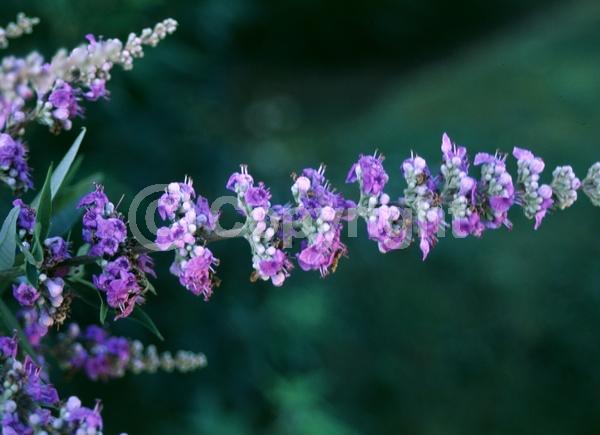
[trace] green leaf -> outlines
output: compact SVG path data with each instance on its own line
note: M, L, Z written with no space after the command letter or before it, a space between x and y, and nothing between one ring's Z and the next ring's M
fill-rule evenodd
M32 347L14 315L9 308L1 298L0 301L0 319L5 326L7 334L12 334L15 330L19 338L19 344L32 358L36 358L35 352Z
M84 126L72 145L56 168L56 169L52 175L51 182L51 199L55 198L73 163L79 150L82 141L85 135L86 131Z
M100 300L100 304L101 302L100 308L99 319L101 324L104 325L105 323L108 312L108 307L104 301L99 291L98 293Z
M21 251L26 261L26 262L30 263L34 265L37 265L37 261L34 256L29 250L25 249L21 249Z
M32 286L37 287L38 283L38 277L39 279L38 271L35 265L31 264L29 262L25 264L26 275L29 282Z
M80 278L75 277L68 280L72 286L77 290L77 296L87 304L95 308L99 308L99 321L104 326L108 312L108 308L100 291L90 282ZM92 291L98 296L99 304L92 301L91 296Z
M20 208L17 206L12 209L5 220L0 229L0 270L8 269L12 267L15 261L16 241L16 226Z
M45 239L47 238L50 226L50 220L52 212L51 180L52 172L52 165L50 165L47 174L46 179L39 195L39 201L36 205L36 219L37 221L34 236L34 255L39 262L44 258L40 258L42 251L43 253L42 245Z
M128 318L140 324L146 328L155 335L162 341L164 341L164 338L150 317L143 309L138 306L136 306L131 314Z

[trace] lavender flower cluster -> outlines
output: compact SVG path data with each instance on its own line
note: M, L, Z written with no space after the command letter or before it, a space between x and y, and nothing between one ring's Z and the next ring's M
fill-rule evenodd
M1 336L0 341L0 419L3 435L45 434L84 435L101 435L103 426L99 401L93 409L82 406L81 402L76 396L71 396L65 401L61 401L56 390L48 381L47 374L42 369L43 365L33 361L29 355L22 360L17 358L17 340L13 337Z
M68 325L67 332L59 335L55 353L60 362L62 369L70 371L82 371L92 380L105 380L122 377L129 371L135 374L144 373L154 373L160 369L170 372L176 370L183 373L192 371L206 366L206 357L202 354L179 350L174 356L170 352L158 353L155 346L151 345L146 347L139 341L117 336L112 336L104 329L93 324L82 331L76 323Z
M256 183L245 165L228 179L226 187L236 194L238 211L246 219L239 233L250 243L253 270L251 280L269 280L276 286L282 285L294 266L286 250L293 245L292 237L302 238L295 259L302 270L317 270L324 276L335 270L339 259L348 252L341 238L345 222L358 217L365 220L369 239L376 242L381 253L408 247L416 237L424 260L448 227L457 239L469 236L481 237L485 231L503 227L512 228L508 213L515 204L521 207L526 218L534 220L534 228L538 229L549 212L569 208L576 200L581 186L594 205L600 205L600 163L593 164L582 183L570 166L559 166L554 170L550 184L540 183L545 162L528 150L515 147L512 154L516 160L517 174L514 180L508 169L505 154L477 153L472 163L481 170L479 178L469 174L470 162L466 148L456 144L444 133L441 146L442 161L439 173L434 173L423 158L413 153L400 167L406 183L403 195L394 200L385 190L389 177L383 166L383 157L377 154L361 156L348 172L346 183L359 183L360 197L357 203L346 199L332 188L324 175L324 167L304 169L294 180L291 190L295 205L272 204L270 190L262 183ZM205 244L215 238L218 213L209 211L205 199L201 197L202 213L194 202L195 193L189 181L182 183L171 183L159 201L158 211L161 217L171 221L171 226L158 229L156 244L160 250L176 249L175 263L171 270L187 289L202 288L212 290L202 292L206 300L213 293L210 278L217 263ZM185 273L189 262L198 254L208 252L209 261L193 263L193 273ZM446 219L446 212L450 217L450 224Z
M30 282L27 276L18 277L12 288L12 293L21 308L17 315L23 320L25 334L32 346L38 346L42 338L47 334L50 327L54 325L59 326L63 323L69 312L71 297L69 293L65 291L65 283L64 278L68 272L68 268L57 266L70 257L69 244L62 237L51 237L44 240L43 245L43 260L39 268L39 274L35 283ZM17 224L18 238L22 249L26 252L30 252L33 232L36 222L36 215L34 210L19 199L12 203L20 208Z
M97 185L96 190L84 196L80 201L78 207L86 210L83 216L83 239L90 245L89 254L100 258L99 262L102 268L102 273L93 277L94 285L100 290L106 293L108 305L117 311L116 318L126 317L132 313L136 305L144 302L144 295L148 286L147 274L151 276L155 276L152 259L147 255L142 253L136 253L127 246L127 227L122 216L104 192L102 186Z
M92 35L86 35L87 42L70 51L61 49L49 61L35 51L24 58L8 56L0 60L0 180L18 194L33 187L27 160L28 150L22 139L28 123L35 122L48 126L53 133L71 129L74 118L83 116L84 110L81 103L85 101L96 101L108 97L109 93L106 87L113 66L119 65L128 70L132 68L134 59L144 57L144 46L155 46L168 35L176 31L177 21L168 18L151 28L146 28L138 35L131 33L125 42L113 38L107 39L97 38ZM6 47L8 38L15 38L31 32L33 27L40 20L20 14L17 18L17 22L0 29L0 48Z
M160 250L176 249L175 259L169 271L179 278L180 283L194 295L203 295L204 299L208 300L212 294L214 285L219 283L214 274L214 268L219 262L205 245L202 233L215 230L218 215L212 213L208 206L208 201L200 196L196 197L191 180L187 179L182 183L172 183L168 185L166 193L158 200L158 211L161 218L170 222L170 226L158 228L156 243Z

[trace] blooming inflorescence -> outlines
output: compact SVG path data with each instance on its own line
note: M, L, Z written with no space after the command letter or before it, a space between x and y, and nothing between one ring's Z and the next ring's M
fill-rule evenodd
M292 263L286 251L292 246L293 235L301 238L296 260L302 270L318 270L322 276L335 269L339 258L348 251L341 238L345 221L358 217L365 219L369 238L377 242L380 251L384 253L409 246L416 235L424 260L448 226L455 237L482 236L485 231L502 227L513 228L508 213L515 204L523 208L526 218L534 220L534 228L538 229L548 212L570 207L577 200L577 191L581 186L595 205L600 205L600 164L592 165L584 182L579 180L570 166L559 166L553 171L551 184L543 184L540 179L545 165L542 159L525 149L515 147L513 151L517 168L516 179L510 174L505 154L476 153L473 164L481 170L479 179L469 174L470 162L467 149L452 142L448 135L443 134L441 147L442 161L439 173L434 173L421 156L414 154L403 162L400 168L407 185L402 196L395 200L385 191L389 176L383 166L384 157L380 155L361 155L349 172L345 182L359 184L360 196L357 204L346 199L332 188L324 175L324 167L304 169L299 176L295 175L292 187L293 205L272 204L270 190L262 183L255 183L246 166L229 178L226 187L236 194L236 208L246 219L238 234L248 240L252 253L253 279L271 280L278 287L290 274ZM156 243L161 250L176 248L176 259L172 270L189 289L190 282L181 279L182 271L200 243L204 253L207 249L203 245L208 241L220 238L217 226L218 213L205 212L201 222L196 218L199 214L193 200L195 193L189 183L171 183L159 201L158 211L161 217L171 221L171 226L158 229ZM204 282L208 283L209 261L204 261L202 266ZM450 217L450 225L446 220L446 212Z
M206 359L204 355L185 351L179 351L173 356L169 351L159 354L153 345L146 347L139 341L111 335L104 329L95 325L88 326L85 330L81 330L76 323L68 325L67 332L59 335L55 353L60 362L63 369L73 371L82 371L92 380L117 378L124 376L126 372L139 373L147 372L152 374L158 370L187 372L201 368L206 365Z
M40 364L33 361L29 355L22 360L17 357L17 342L15 338L2 336L0 342L0 422L3 435L35 434L81 434L98 435L102 433L103 423L100 413L100 406L99 401L93 409L82 406L81 402L76 396L71 396L65 401L61 401L55 388L48 382L47 375Z
M92 35L86 35L87 42L70 51L61 49L49 61L35 51L23 58L8 55L0 61L0 179L18 194L33 187L27 162L27 148L22 140L28 123L37 122L47 126L54 133L71 129L74 118L82 116L84 112L83 101L93 102L109 96L106 86L113 66L119 65L128 70L132 68L134 59L143 57L143 46L156 46L159 41L175 31L178 23L172 19L167 19L150 28L145 29L138 35L131 33L125 42L113 38L107 39L97 38ZM5 28L0 28L0 48L6 47L8 39L31 33L32 27L40 20L20 14L15 23L11 23Z
M215 229L217 218L211 211L205 198L196 195L192 185L192 181L188 179L181 183L172 183L168 185L167 190L160 198L158 204L158 210L162 219L170 221L170 226L158 228L156 244L160 250L167 250L172 248L176 249L176 256L170 271L179 278L180 283L195 295L202 295L206 301L212 296L213 286L219 281L213 276L214 268L219 262L205 245L204 233Z

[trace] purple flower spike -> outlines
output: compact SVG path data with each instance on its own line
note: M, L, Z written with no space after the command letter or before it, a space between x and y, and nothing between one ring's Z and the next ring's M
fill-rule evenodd
M78 207L87 209L83 217L83 239L92 245L88 254L95 256L115 256L126 240L127 236L127 229L122 217L115 209L113 203L109 201L107 197L104 193L102 185L96 185L96 190L84 196L80 201Z

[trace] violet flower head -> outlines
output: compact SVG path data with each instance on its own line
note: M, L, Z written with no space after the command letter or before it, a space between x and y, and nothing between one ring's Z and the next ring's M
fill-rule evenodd
M30 169L27 163L27 151L22 142L15 140L9 135L4 133L0 133L0 180L7 184L14 192L23 192L33 187L33 185L30 174Z
M142 290L137 280L129 259L125 256L121 256L112 261L107 263L100 275L93 275L93 281L95 286L107 294L107 302L109 306L116 309L117 313L115 319L129 316L135 307L136 303L140 303L144 300L141 297Z
M17 224L19 230L24 230L26 233L33 234L35 226L36 218L36 214L35 210L26 204L19 198L13 201L12 205L20 208L18 217Z
M95 256L115 256L127 237L127 229L122 217L115 209L113 203L109 201L105 193L102 185L96 185L95 191L87 194L80 200L78 208L85 208L85 212L82 220L83 224L82 236L85 241L91 244L89 254Z
M456 146L451 140L448 135L443 133L441 149L443 162L440 169L444 182L444 192L449 193L456 193L456 191L460 189L462 180L467 176L469 164L466 147Z
M179 280L181 284L193 294L197 296L202 295L205 301L208 301L213 291L214 280L213 279L214 270L213 266L218 265L218 261L209 249L198 245L194 250L192 258L188 261L181 263L180 267Z
M227 182L226 187L229 190L237 193L240 192L245 192L249 187L253 185L254 181L252 177L248 173L248 169L246 165L241 165L240 173L239 171L231 175Z
M79 104L79 90L73 87L68 83L62 81L58 81L48 98L48 102L53 106L52 115L62 128L66 130L70 130L72 126L72 119L83 114L83 109Z
M477 166L481 166L481 177L477 201L483 212L480 217L486 228L496 229L503 225L508 228L512 228L512 224L508 218L508 211L514 203L515 199L515 192L512 177L506 169L505 160L505 156L493 155L486 153L479 153L475 156L474 163Z
M296 217L301 223L301 232L307 236L301 245L301 251L296 255L298 263L303 270L319 270L322 276L326 276L330 270L335 272L339 260L347 251L346 247L341 241L341 233L343 229L343 220L348 219L347 210L355 208L355 204L350 201L346 201L342 195L334 191L330 186L324 175L325 168L322 164L318 169L310 168L303 169L301 176L296 178L291 190L297 205L295 212Z
M44 241L44 245L48 251L49 257L46 261L50 263L59 263L71 257L69 250L69 243L61 237L57 236L55 237L48 238Z
M13 286L13 296L21 306L26 307L32 307L39 298L40 294L38 290L32 286L24 282Z
M170 183L167 187L166 191L159 199L157 209L159 214L163 220L173 220L178 212L179 213L183 214L189 210L191 201L195 198L196 194L192 186L192 179L187 179L182 183Z
M378 195L382 193L389 179L389 177L382 165L383 160L383 156L371 155L365 156L361 155L357 163L353 164L346 179L347 183L359 182L362 194L367 195Z
M446 225L444 218L444 214L440 204L440 195L436 181L432 176L429 168L425 160L421 157L417 155L413 155L408 159L403 162L402 170L408 187L404 190L404 201L412 211L416 224L420 241L419 245L423 255L423 260L425 260L431 249L437 242L437 235Z
M269 201L271 197L269 190L265 187L262 182L255 186L251 186L246 190L245 195L245 200L248 205L252 207L263 207L268 208L270 205Z
M17 341L16 336L10 337L4 336L0 336L0 357L9 358L15 358L17 353Z
M380 206L374 209L373 213L367 220L367 228L369 239L377 242L380 253L386 253L392 250L407 248L410 244L412 227L412 217L411 212L394 205L388 205L389 198L387 194L385 199Z
M94 79L90 84L88 90L82 95L89 101L96 101L102 98L108 99L109 92L106 88L106 81L103 79Z
M517 199L524 211L526 217L530 219L535 219L534 229L538 229L549 208L553 205L553 194L552 187L546 184L540 185L539 180L540 175L544 169L545 165L542 159L533 155L531 151L515 147L513 151L513 155L517 160L518 169L517 184L519 188Z
M196 219L197 225L202 227L209 231L214 231L217 225L219 217L219 213L213 213L210 207L207 199L200 195L198 195L195 208L196 214Z

